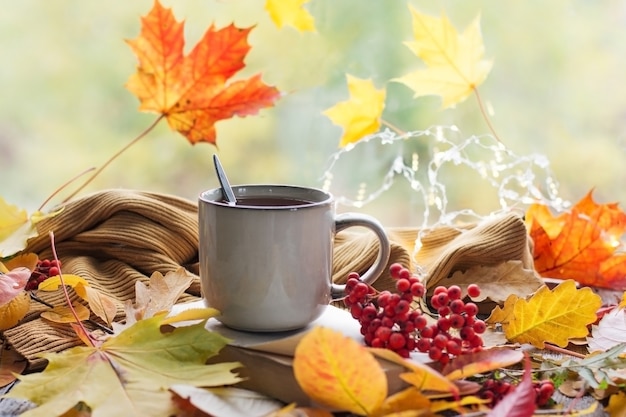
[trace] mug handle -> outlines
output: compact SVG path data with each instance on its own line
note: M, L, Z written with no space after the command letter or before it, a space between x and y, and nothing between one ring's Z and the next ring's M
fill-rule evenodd
M357 213L343 213L335 216L335 232L337 233L349 227L358 226L364 227L373 231L377 237L380 243L377 257L372 266L361 276L360 281L370 284L377 280L384 270L390 258L390 243L383 227L380 222L371 216ZM345 284L339 284L331 283L331 290L332 298L338 298L344 295Z

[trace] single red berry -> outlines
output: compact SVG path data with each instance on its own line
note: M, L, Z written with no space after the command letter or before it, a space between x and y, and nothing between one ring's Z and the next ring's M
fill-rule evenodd
M433 295L436 295L440 293L445 293L447 294L448 289L444 286L437 286L434 290Z
M462 292L461 288L457 285L453 285L449 287L448 288L448 297L452 300L456 300L461 298Z
M420 330L420 336L423 338L433 338L436 334L432 326L427 326Z
M459 334L462 340L469 341L475 336L475 332L473 328L474 327L465 326L460 329Z
M428 352L431 347L431 339L429 338L421 338L417 341L416 346L419 351L424 353Z
M472 298L476 298L480 296L481 291L479 286L476 284L469 284L467 288L468 295Z
M415 317L414 322L415 328L419 330L425 329L424 328L427 326L428 322L428 321L426 317L422 315L418 315L420 316Z
M51 266L53 267L50 267L48 274L49 277L53 277L54 276L59 275L59 268L55 266Z
M398 278L401 279L406 279L408 280L411 276L411 272L406 268L402 268L398 273Z
M474 315L475 317L478 312L478 307L475 303L471 302L469 302L465 304L464 310L467 315L473 317Z
M396 314L401 314L408 313L410 310L410 303L405 300L400 300L396 306L395 309Z
M396 332L393 332L390 336L388 343L388 345L392 350L396 350L396 351L404 347L406 343L406 339L404 335L400 333Z
M475 333L480 334L484 333L486 329L486 325L484 321L482 320L476 320L473 325L473 330L474 328Z
M464 311L465 304L463 300L459 299L455 299L451 301L449 306L452 313L459 314L463 313Z
M380 339L375 337L371 342L371 346L375 348L381 348L385 347L385 342Z
M380 326L375 332L375 338L377 338L384 342L388 341L392 333L392 332L391 328L384 326Z
M375 319L377 315L377 309L371 304L365 305L362 311L362 319L369 322Z
M364 297L368 294L369 290L369 286L362 282L360 282L355 285L351 293L358 297Z
M454 313L449 317L450 321L451 327L455 329L461 329L465 324L465 319L462 315Z
M360 319L362 315L363 307L361 303L356 303L350 306L350 310L352 317L358 320Z
M432 298L437 299L438 304L440 307L447 306L449 302L449 298L447 293L442 293L444 292L437 294Z
M448 340L446 344L446 351L450 354L455 356L461 354L462 350L460 344L453 340Z
M392 277L397 278L400 270L404 269L404 267L399 263L392 263L389 268L389 272Z
M420 298L424 296L426 291L424 285L420 282L416 282L411 285L410 290L411 294L416 297Z
M384 307L388 304L391 294L389 291L385 290L380 293L377 299L377 302L380 307Z
M449 318L445 317L440 317L437 321L437 325L438 329L444 332L447 332L451 327L451 322Z
M431 346L428 353L431 360L438 361L442 356L442 349L435 346Z
M449 306L445 305L446 306L439 307L437 311L440 316L443 317L448 316L451 312L451 310Z
M396 288L399 292L404 293L408 291L410 291L411 285L410 281L407 279L403 278L396 280Z
M447 346L448 338L444 335L442 334L438 334L438 335L434 337L432 342L433 346L435 346L441 349L443 349Z

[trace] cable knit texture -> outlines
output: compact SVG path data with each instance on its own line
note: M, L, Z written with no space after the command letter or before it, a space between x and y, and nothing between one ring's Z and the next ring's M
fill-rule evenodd
M41 259L51 259L52 255L49 232L54 232L56 250L62 263L63 273L79 275L88 281L93 287L117 300L118 306L117 320L123 320L123 304L125 300L134 300L135 281L139 280L149 284L149 277L156 271L166 274L183 266L194 276L193 283L178 302L196 300L201 296L198 272L198 232L197 203L174 196L141 191L119 190L108 190L92 194L67 204L59 214L38 224L39 236L30 240L25 252L37 253ZM428 287L432 287L456 271L476 265L493 265L510 260L522 260L526 267L532 268L528 238L522 219L513 213L463 228L439 228L424 233L422 239L423 247L413 257L413 246L419 230L413 228L388 228L387 232L391 243L391 256L388 264L398 262L414 270L418 264L425 273ZM42 369L47 362L37 355L46 352L57 352L82 344L67 324L55 324L39 317L39 313L48 307L33 301L29 313L19 325L4 332L4 339L29 361L29 371ZM334 250L333 282L344 283L349 272L354 271L362 273L377 259L378 242L374 234L343 231L336 236ZM53 305L62 305L64 301L60 291L49 293L38 292L38 296ZM380 290L393 288L391 277L385 271L373 285Z

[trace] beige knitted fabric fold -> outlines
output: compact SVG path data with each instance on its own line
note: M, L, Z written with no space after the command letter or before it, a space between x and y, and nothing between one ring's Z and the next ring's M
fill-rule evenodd
M62 263L64 273L78 275L86 279L92 286L116 299L118 304L118 320L123 318L123 301L134 300L134 285L137 280L149 283L149 277L156 271L166 274L183 266L193 275L193 283L179 301L198 299L200 292L198 272L198 236L197 203L173 196L140 191L118 190L107 190L87 196L67 204L59 215L40 222L38 226L39 236L30 241L25 251L37 253L41 259L52 257L49 230L54 232L56 249ZM417 261L428 271L429 283L440 281L454 271L478 264L489 264L515 259L532 262L528 248L528 238L520 217L509 215L476 226L466 231L442 228L425 235L423 242L428 242L418 254ZM29 361L29 370L43 369L46 362L37 356L44 352L57 352L81 344L69 326L56 324L39 318L39 313L47 307L33 302L30 313L19 325L4 332L3 337ZM334 251L333 282L344 283L349 272L355 271L362 273L375 261L378 250L378 242L374 234L343 231L336 236ZM392 248L389 263L399 262L414 269L413 245L419 231L413 227L387 229ZM37 295L52 305L62 305L64 301L60 292L46 293L39 291ZM373 285L379 289L391 289L394 284L386 271Z

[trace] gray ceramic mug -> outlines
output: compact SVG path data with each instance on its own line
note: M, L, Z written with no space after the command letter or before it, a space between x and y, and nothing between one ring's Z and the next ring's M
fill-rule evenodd
M285 185L244 185L232 187L239 203L233 206L225 202L219 188L202 192L199 198L199 253L201 285L206 304L220 311L218 318L223 324L239 330L264 332L293 330L304 327L320 316L334 296L341 296L344 286L332 283L332 258L335 233L352 226L361 226L371 229L380 241L379 252L376 261L362 277L363 282L372 283L384 271L390 255L390 246L384 230L380 223L370 216L353 213L335 214L333 195L318 189Z

